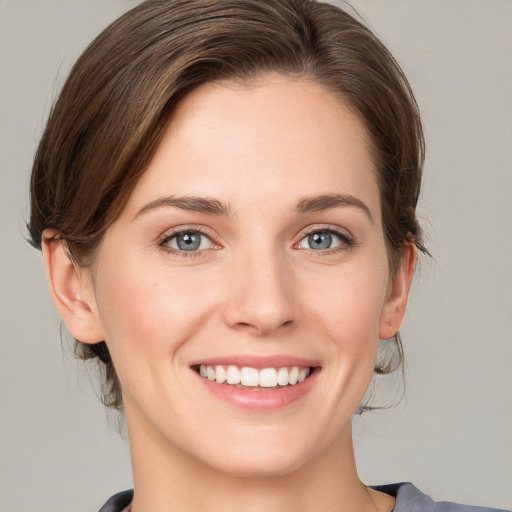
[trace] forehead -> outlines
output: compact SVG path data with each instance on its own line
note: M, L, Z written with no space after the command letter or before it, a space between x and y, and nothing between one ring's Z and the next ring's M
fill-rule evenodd
M296 196L336 192L356 195L366 202L378 202L378 189L366 130L358 118L348 106L326 88L313 80L305 79L300 80L272 75L250 85L227 81L204 84L191 92L177 105L162 140L145 173L136 187L127 207L134 208L163 194L194 195L205 195L222 198L230 202L252 202L259 198L280 199L283 203L295 200Z

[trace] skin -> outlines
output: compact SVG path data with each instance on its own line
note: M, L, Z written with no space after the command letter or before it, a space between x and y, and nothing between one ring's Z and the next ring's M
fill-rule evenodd
M133 511L200 510L352 510L392 510L395 499L364 487L357 476L351 438L350 418L362 400L373 372L379 340L393 336L402 322L414 265L414 248L406 244L399 270L390 272L382 226L379 192L365 128L349 108L313 80L292 80L272 74L249 88L227 82L206 84L193 91L178 106L160 145L119 218L108 228L91 270L74 269L60 241L45 242L44 257L52 296L71 333L86 344L106 340L121 383L133 463L135 490ZM190 365L202 360L235 355L300 357L316 363L317 370L306 394L291 404L269 411L252 411L213 395ZM162 198L193 197L219 200L228 210L222 214L178 208ZM296 211L302 198L334 194L352 197L354 201L314 210ZM205 232L200 250L183 253L171 237L175 228ZM332 247L320 250L309 246L309 232L332 232Z

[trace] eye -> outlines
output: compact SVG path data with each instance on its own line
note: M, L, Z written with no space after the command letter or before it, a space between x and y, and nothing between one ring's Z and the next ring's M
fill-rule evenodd
M188 230L172 234L165 237L160 244L160 246L177 251L192 252L204 250L211 248L213 244L212 240L207 236L199 231Z
M308 235L301 239L298 245L299 248L308 249L318 251L324 251L337 248L343 246L347 246L351 245L351 240L347 235L331 230L324 230L311 231Z

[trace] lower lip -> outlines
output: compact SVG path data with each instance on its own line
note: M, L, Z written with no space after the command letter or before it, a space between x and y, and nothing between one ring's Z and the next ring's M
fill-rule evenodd
M196 374L206 387L211 392L223 400L243 409L258 411L271 411L283 408L301 399L310 391L316 380L319 371L316 368L307 379L302 382L292 386L287 386L271 389L258 388L252 389L242 389L224 383L220 384L216 382L200 376Z

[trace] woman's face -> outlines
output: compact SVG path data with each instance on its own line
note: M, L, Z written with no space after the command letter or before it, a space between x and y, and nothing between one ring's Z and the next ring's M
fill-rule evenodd
M230 83L205 84L192 92L179 105L155 155L116 222L107 230L88 283L92 314L110 350L121 383L130 438L148 452L175 454L224 472L240 474L284 474L324 455L350 438L350 418L362 399L373 372L379 338L391 337L400 326L410 278L409 270L390 275L382 226L378 186L364 128L347 107L317 83L270 76L250 88Z

